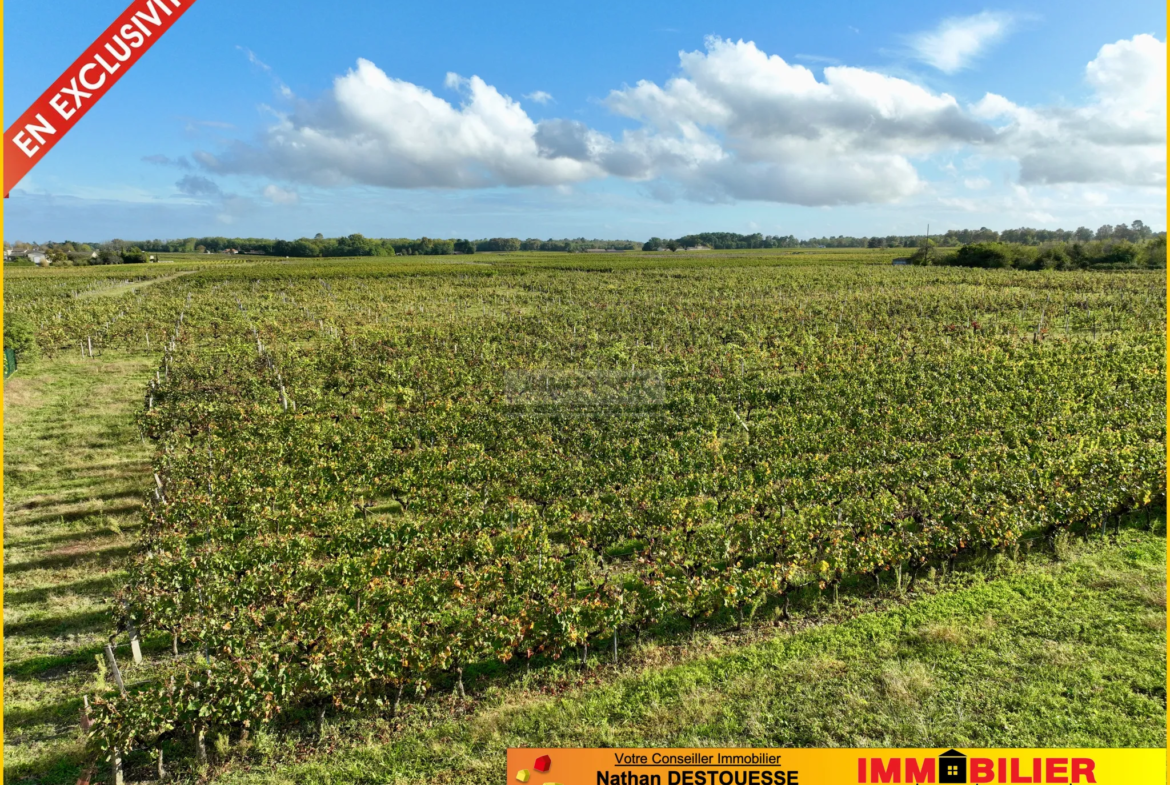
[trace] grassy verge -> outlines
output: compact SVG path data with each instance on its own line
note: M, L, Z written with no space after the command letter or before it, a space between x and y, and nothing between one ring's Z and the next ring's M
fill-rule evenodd
M110 353L100 359L62 358L30 365L5 382L4 538L5 542L4 607L4 769L7 782L75 783L79 772L84 744L78 721L83 695L94 691L98 674L96 658L111 631L106 602L140 523L140 497L150 481L147 450L141 443L131 417L154 361L139 357Z
M1035 554L1017 561L997 559L972 570L921 582L912 601L893 596L854 598L835 608L820 608L821 625L758 629L747 635L708 635L682 646L648 645L623 658L625 664L600 666L582 675L566 668L518 686L486 688L472 703L456 706L440 697L414 706L399 720L338 719L320 742L260 736L224 752L217 781L239 785L420 782L501 783L505 749L510 746L1165 746L1166 650L1165 536L1130 529L1108 539L1059 543L1058 554Z

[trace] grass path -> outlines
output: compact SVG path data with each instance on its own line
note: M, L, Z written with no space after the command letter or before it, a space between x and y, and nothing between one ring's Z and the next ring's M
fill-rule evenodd
M4 395L4 641L4 765L6 782L74 783L78 777L83 741L78 722L82 695L93 692L97 670L95 660L111 631L106 601L140 523L141 496L150 483L146 449L141 444L131 417L155 362L147 358L110 353L99 359L63 358L33 364L5 382Z
M155 278L136 281L130 283L95 289L79 293L78 298L118 296L127 294L146 287L173 280L197 272L197 270L184 270L176 273Z

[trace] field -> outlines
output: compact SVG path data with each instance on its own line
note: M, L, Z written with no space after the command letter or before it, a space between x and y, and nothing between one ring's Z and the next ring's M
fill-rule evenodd
M1165 272L1044 272L890 267L891 252L780 251L689 254L514 254L329 261L176 259L175 265L6 271L5 312L34 326L43 355L6 387L6 774L61 783L118 750L133 778L148 779L160 750L173 775L241 781L379 781L377 772L480 782L494 777L502 744L897 744L1164 745ZM126 690L104 662L102 643L112 635ZM74 725L85 695L90 703L88 740ZM147 653L140 666L129 661L130 637Z

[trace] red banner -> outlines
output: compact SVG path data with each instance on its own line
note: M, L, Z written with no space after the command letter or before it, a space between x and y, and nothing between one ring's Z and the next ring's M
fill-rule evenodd
M44 156L196 0L135 0L119 17L4 134L4 194L7 199L11 190Z

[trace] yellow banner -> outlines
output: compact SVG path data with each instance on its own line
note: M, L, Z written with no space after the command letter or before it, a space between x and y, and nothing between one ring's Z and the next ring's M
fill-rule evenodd
M1167 781L1167 752L1157 749L609 749L512 748L508 752L508 785L689 785L956 785L970 783L996 785L1164 785Z

